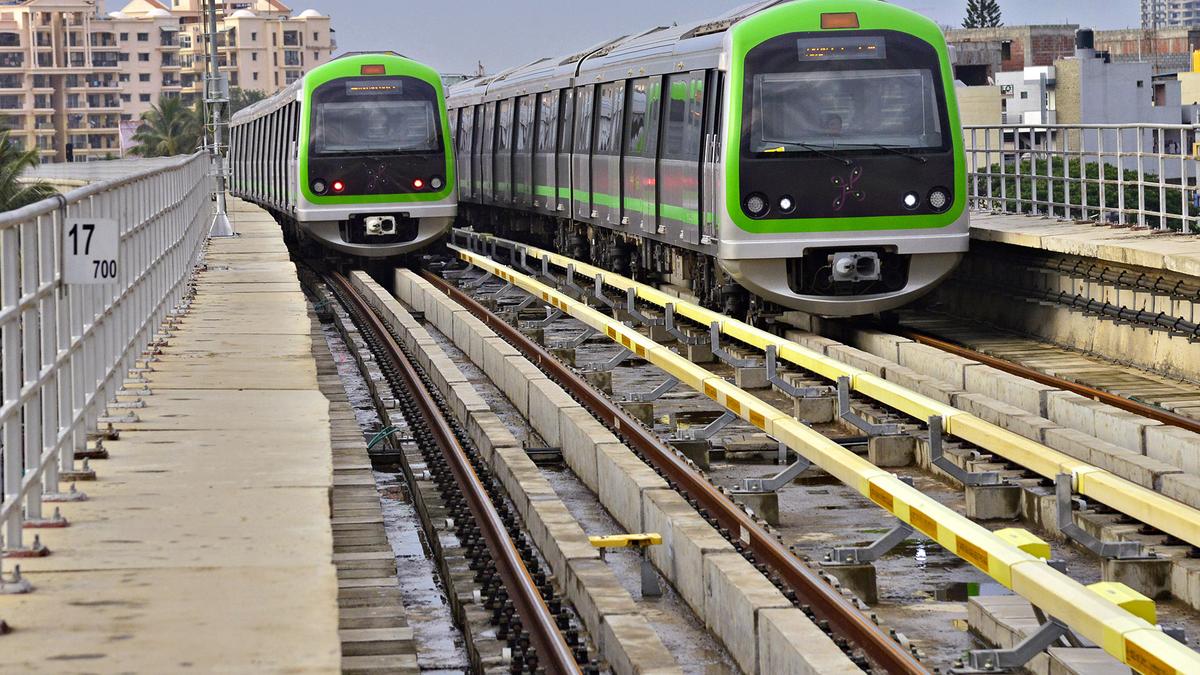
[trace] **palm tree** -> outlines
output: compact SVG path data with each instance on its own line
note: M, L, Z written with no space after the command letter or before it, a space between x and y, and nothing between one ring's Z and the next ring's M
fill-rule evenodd
M200 123L193 111L186 107L178 97L169 97L164 95L160 97L159 102L142 115L142 123L133 138L139 143L131 150L136 154L147 157L168 156L191 153L197 149L201 132Z
M229 115L234 114L243 109L266 98L266 93L262 91L253 89L244 89L236 87L230 91Z
M40 164L37 149L25 149L10 139L9 129L0 130L0 211L13 210L39 201L58 193L53 187L41 180L27 181L18 180L25 171Z

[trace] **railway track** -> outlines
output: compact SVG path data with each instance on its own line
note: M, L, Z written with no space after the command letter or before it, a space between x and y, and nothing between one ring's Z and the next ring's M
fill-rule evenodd
M594 665L588 663L587 650L571 646L559 626L560 619L548 604L556 601L543 596L548 586L535 580L529 566L531 560L527 545L519 546L512 533L512 515L504 515L494 502L495 482L479 475L483 468L477 453L468 452L466 435L448 416L428 377L365 299L344 276L338 273L325 274L326 283L353 318L384 368L394 392L400 394L402 407L418 441L425 441L437 449L469 513L471 523L478 531L501 582L502 590L495 585L488 602L490 606L499 592L498 604L502 609L508 598L520 622L508 639L512 655L511 672L542 672L560 674L594 672ZM509 623L506 617L502 625L506 631Z
M836 634L849 641L886 673L928 673L913 654L794 554L764 522L745 511L727 493L711 483L700 471L627 411L594 387L584 378L514 326L497 316L473 297L432 272L424 271L423 276L495 331L567 390L598 418L611 428L676 487L746 547L756 560L777 575L798 600L831 626Z
M1135 618L1106 599L951 510L940 510L919 492L847 453L831 441L808 434L755 396L695 370L679 356L587 305L586 300L603 309L627 310L638 321L661 324L662 310L672 312L677 323L713 331L712 348L738 353L771 351L775 367L801 367L805 372L831 380L846 377L848 388L897 414L913 416L919 424L937 416L947 432L1022 466L1026 471L1050 477L1080 472L1098 479L1090 485L1077 479L1073 485L1077 490L1105 496L1114 508L1137 503L1144 508L1126 508L1186 541L1196 537L1194 513L1180 505L1069 459L946 406L778 338L581 262L511 242L460 235L457 251L462 259L497 277L505 292L514 286L605 335L721 404L726 410L782 441L877 504L1009 588L1030 599L1078 633L1104 647L1114 657L1148 673L1182 663L1174 672L1185 672L1200 665L1196 654L1143 622L1143 628L1121 632L1122 640L1111 640L1113 628ZM544 353L537 357L549 372L569 370ZM597 413L623 432L629 421ZM534 276L551 279L565 292L534 280ZM495 262L506 249L512 267ZM496 330L516 331L497 319ZM679 455L668 449L667 454L679 464Z
M1086 396L1140 416L1200 434L1200 387L1187 382L1175 381L1132 368L1123 369L1107 360L1076 353L1036 340L978 326L966 326L947 317L908 321L893 332L898 335L1042 384ZM1070 374L1070 379L1055 373Z

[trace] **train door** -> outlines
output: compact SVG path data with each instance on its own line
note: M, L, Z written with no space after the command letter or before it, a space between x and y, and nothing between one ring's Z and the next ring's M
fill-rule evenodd
M533 187L533 205L539 211L552 213L556 211L557 200L555 175L557 166L555 157L558 109L558 90L542 92L537 98L535 129L536 127L532 183Z
M474 133L474 107L466 106L457 111L458 119L456 143L456 169L458 176L458 186L460 198L470 197L472 181L472 140Z
M702 151L704 146L703 117L705 94L705 75L702 70L668 75L663 97L665 102L661 126L661 156L658 179L659 222L664 226L667 241L682 241L695 244L699 242L701 165Z
M481 169L482 203L492 203L496 202L495 193L495 170L494 172L496 106L495 102L490 102L483 105L484 115L481 160Z
M572 192L574 204L574 214L576 219L589 220L594 217L591 199L591 177L592 123L595 111L595 85L587 85L576 89L576 104L574 144L574 152L572 158Z
M513 168L513 201L515 206L528 209L532 203L532 169L534 142L534 107L536 96L527 95L516 99L514 106L514 131Z
M614 228L621 227L621 163L622 129L625 82L620 81L600 85L598 102L596 109L595 137L593 141L592 180L592 191L593 213L598 221Z
M472 201L481 201L481 154L484 120L484 105L474 105L472 114L474 129L472 135L470 153L471 151L471 172L470 197Z
M632 230L644 233L655 233L657 229L656 216L656 183L657 141L659 125L659 103L662 77L631 80L627 88L626 103L623 177L622 222L627 224Z
M509 98L498 102L497 109L497 136L495 156L495 202L507 206L513 203L513 151L514 129L514 99Z
M555 208L556 212L569 214L573 212L571 208L571 156L574 126L574 90L567 88L560 90L558 98L558 131L556 141L557 148L556 161L556 192L558 201Z
M705 158L703 166L703 192L701 241L715 240L717 236L717 225L719 221L717 207L721 200L721 159L722 153L720 132L723 82L723 75L720 71L711 70L707 72L708 89L706 97L704 121L705 139Z
M289 197L288 201L292 214L298 204L301 191L299 183L299 172L298 159L301 107L298 102L294 102L289 107L292 128L290 138L287 155Z

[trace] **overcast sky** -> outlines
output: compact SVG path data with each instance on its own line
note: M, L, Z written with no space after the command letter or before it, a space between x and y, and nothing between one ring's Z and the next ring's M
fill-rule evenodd
M746 0L420 0L283 0L297 12L311 8L332 16L340 51L393 50L426 63L444 72L470 72L479 60L492 72L544 57L568 53L609 38L654 26L706 18L742 4ZM1000 0L1005 24L1050 23L1087 23L1098 29L1137 26L1140 20L1137 0ZM898 4L917 10L946 25L960 25L967 0L893 0ZM127 0L104 0L110 11L125 5Z

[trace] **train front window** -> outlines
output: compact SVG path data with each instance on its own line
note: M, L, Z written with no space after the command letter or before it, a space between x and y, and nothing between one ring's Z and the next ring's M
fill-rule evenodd
M743 90L742 151L749 157L770 158L774 153L810 156L831 153L843 158L845 153L890 155L895 151L923 153L949 150L951 142L940 56L931 44L910 35L888 29L847 33L789 33L767 40L747 52L744 63Z
M810 151L804 146L863 148L873 148L881 145L899 148L940 148L943 144L942 125L932 73L922 69L876 69L758 74L754 79L755 131L752 152L773 152Z
M429 84L414 78L388 78L353 79L331 82L317 89L313 97L312 142L313 152L319 155L420 153L439 152L442 148L440 122L435 106L436 93Z
M437 149L436 117L431 103L422 101L381 101L365 105L361 103L324 103L317 107L318 126L322 133L318 134L317 153L375 152L431 152Z

